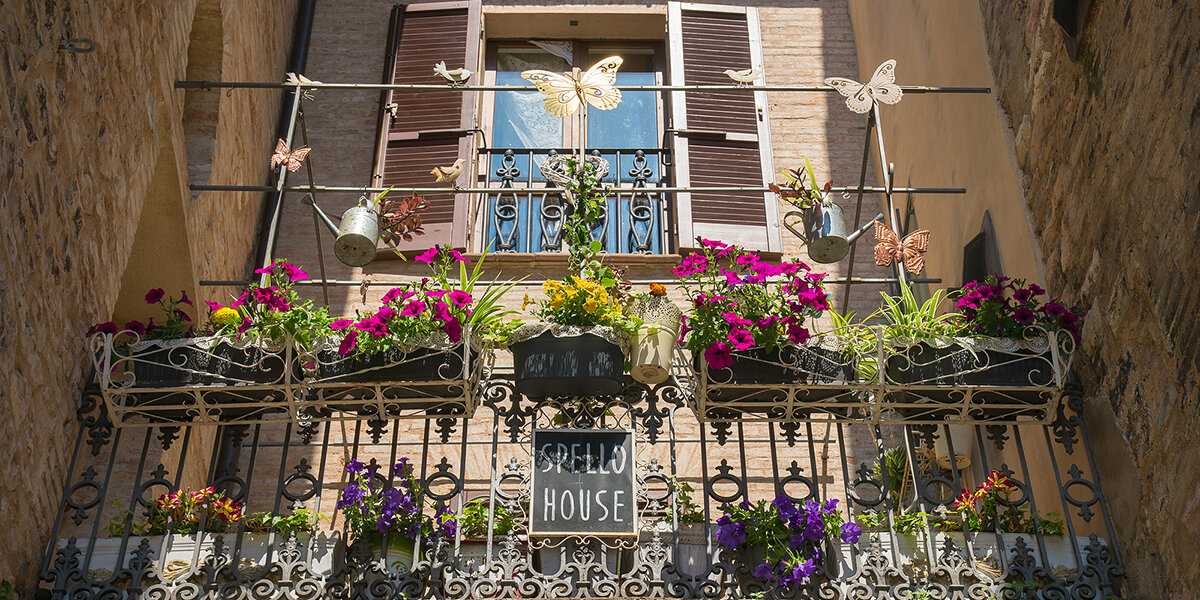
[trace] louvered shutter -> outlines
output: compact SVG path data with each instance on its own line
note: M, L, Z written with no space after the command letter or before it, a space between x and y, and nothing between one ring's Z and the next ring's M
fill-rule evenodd
M454 91L416 91L394 90L382 95L382 104L398 104L394 118L385 112L380 132L385 140L376 159L373 184L384 187L395 186L394 194L406 193L404 188L450 186L435 183L430 171L435 166L450 166L459 157L467 159L459 180L461 186L469 185L473 153L473 136L468 130L475 127L475 93ZM478 73L481 16L479 0L465 2L441 2L401 5L393 18L392 39L388 43L390 68L384 80L398 84L444 84L444 80L433 74L433 64L443 60L449 69L463 67ZM435 244L448 244L461 248L465 246L467 225L467 194L425 194L430 207L422 213L425 234L401 249L409 250L423 248Z
M682 187L761 187L774 176L765 92L696 92L672 91L671 100L672 150L676 165L675 184ZM733 83L722 71L763 66L756 8L670 2L668 20L670 43L670 80L673 85L728 85ZM768 253L782 252L776 200L769 192L697 192L677 194L678 246L682 249L694 247L696 237L721 240Z

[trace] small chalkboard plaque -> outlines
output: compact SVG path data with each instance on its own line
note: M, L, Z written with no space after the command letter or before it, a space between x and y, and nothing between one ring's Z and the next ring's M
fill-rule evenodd
M636 503L633 431L622 430L538 429L533 432L533 466L530 534L535 535L566 535L581 534L610 536L635 535Z

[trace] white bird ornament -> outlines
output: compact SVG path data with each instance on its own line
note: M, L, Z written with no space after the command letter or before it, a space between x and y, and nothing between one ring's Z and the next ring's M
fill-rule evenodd
M452 87L456 87L466 82L471 77L473 73L465 68L461 68L452 70L448 70L444 61L440 61L434 65L434 73L448 82Z
M458 158L452 166L435 166L430 173L435 176L435 181L441 183L450 183L453 189L458 190L457 182L456 183L466 159Z
M740 70L728 69L722 72L733 80L740 86L746 86L751 84L761 76L764 71L760 68L751 68Z

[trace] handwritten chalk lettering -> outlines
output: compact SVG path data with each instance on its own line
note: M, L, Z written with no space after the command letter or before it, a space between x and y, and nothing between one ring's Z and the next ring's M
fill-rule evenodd
M634 461L632 432L621 430L536 430L533 441L534 451L533 506L531 530L534 534L567 534L580 533L618 535L632 535L636 515L634 477Z

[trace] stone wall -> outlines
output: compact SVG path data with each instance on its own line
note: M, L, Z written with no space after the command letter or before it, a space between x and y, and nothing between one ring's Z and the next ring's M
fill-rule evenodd
M139 297L149 288L188 289L196 298L196 280L244 271L254 240L260 195L192 200L186 190L188 163L185 150L184 93L172 85L185 74L196 2L138 3L10 2L0 8L0 79L4 84L0 99L0 214L4 221L0 267L5 285L0 288L0 361L6 368L0 384L0 454L6 459L0 474L0 519L6 530L0 550L0 577L14 582L22 595L32 592L60 498L76 430L75 411L90 364L82 335L91 324L108 319L149 318ZM227 64L226 77L272 80L279 77L290 42L293 3L281 1L255 3L228 2L216 8L223 31L215 42L216 52L197 53ZM227 97L221 94L215 126L213 178L258 182L266 177L266 161L278 103L278 93L241 91ZM96 42L93 53L75 53L58 49L60 40L84 36ZM160 231L173 232L163 240L155 238Z
M1200 530L1200 463L1194 442L1200 397L1197 387L1197 276L1200 266L1195 250L1198 221L1200 154L1194 135L1200 125L1200 64L1194 53L1200 42L1200 12L1194 4L1094 0L1080 35L1077 59L1068 56L1062 28L1054 21L1050 0L981 0L984 33L1001 105L1011 124L1026 202L1035 235L1044 254L1047 284L1070 301L1080 301L1090 310L1075 365L1086 392L1085 412L1122 550L1129 579L1128 597L1192 598L1200 582L1200 567L1194 559Z

